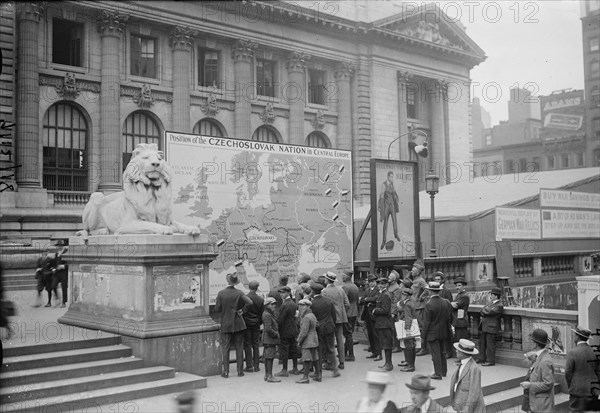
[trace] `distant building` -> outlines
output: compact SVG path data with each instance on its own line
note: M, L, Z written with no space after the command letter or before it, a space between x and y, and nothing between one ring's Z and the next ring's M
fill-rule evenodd
M489 113L481 106L479 98L475 97L471 105L472 129L473 149L479 149L486 146L485 134L485 130L491 128L491 118Z
M530 119L540 119L540 111L538 98L531 95L531 91L526 89L514 88L510 90L510 99L508 103L509 122L515 122L524 121Z
M600 24L598 23L600 18L600 1L591 1L587 0L580 2L581 8L583 56L584 60L584 85L586 104L586 112L585 133L587 138L586 143L586 161L589 166L600 166Z

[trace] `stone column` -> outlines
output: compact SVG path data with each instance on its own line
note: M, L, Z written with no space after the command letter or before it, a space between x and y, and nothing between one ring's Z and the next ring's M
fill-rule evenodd
M450 150L449 117L448 94L448 82L444 80L437 80L440 87L443 107L444 125L444 136L443 134L445 151L444 152L445 157L444 159L444 163L446 167L450 165ZM446 169L445 178L445 183L450 185L452 176L448 172L451 170Z
M352 64L347 62L340 62L335 68L335 74L338 91L338 103L337 107L338 113L338 121L337 130L336 149L352 150L352 118L351 103L350 80L354 72L354 68Z
M258 44L244 39L240 39L234 43L232 50L232 57L234 62L235 92L234 137L240 139L250 139L252 135L251 120L251 101L254 97L255 93L255 86L252 77L252 66L254 62L254 54Z
M406 97L407 91L407 83L411 81L413 75L408 72L397 72L398 88L398 113L399 135L399 159L405 161L413 160L412 154L408 150L408 144L409 138L407 120L408 120L407 109L407 101Z
M40 17L44 11L44 3L23 3L18 5L18 36L17 53L19 57L17 74L16 131L15 137L17 161L16 180L19 188L41 188L40 180L41 168L39 161L40 134L39 125L39 69L38 46L39 25Z
M172 115L173 129L180 132L191 132L190 117L190 108L191 104L190 91L191 50L193 43L193 39L195 32L188 28L175 27L171 34L171 45L173 49L173 98Z
M100 126L99 130L100 142L100 168L101 174L98 190L105 192L117 191L121 189L121 183L122 169L121 165L122 149L122 129L120 111L120 45L121 37L128 17L111 11L103 10L99 15L97 23L101 38L101 81L100 104Z
M432 89L429 90L430 116L431 132L429 147L429 164L430 168L437 172L440 177L440 183L444 182L445 164L446 154L445 156L446 147L444 142L446 133L445 130L444 109L442 87L436 80L432 84Z
M289 54L286 64L288 72L288 78L291 86L283 88L287 95L283 97L289 104L290 110L289 114L288 135L289 143L299 145L305 145L304 126L304 111L307 92L305 77L305 61L311 57L303 52L295 51Z

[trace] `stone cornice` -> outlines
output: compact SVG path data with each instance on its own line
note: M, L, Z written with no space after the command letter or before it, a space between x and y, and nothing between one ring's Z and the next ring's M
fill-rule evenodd
M232 57L235 62L242 61L246 61L250 62L253 60L255 52L258 46L258 44L249 40L243 39L239 39L232 45Z
M58 90L63 87L64 82L64 78L57 76L52 76L44 74L40 74L38 84L41 86L49 86L53 87ZM75 79L75 87L79 92L83 91L87 91L96 93L100 93L100 82L96 82L88 80Z
M97 26L99 33L103 36L113 36L120 37L125 29L125 23L129 18L129 16L106 10L101 10L98 15L97 22Z

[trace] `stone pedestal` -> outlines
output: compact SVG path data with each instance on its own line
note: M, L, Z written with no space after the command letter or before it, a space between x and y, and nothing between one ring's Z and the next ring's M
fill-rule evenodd
M205 236L194 237L178 234L174 235L152 235L92 236L86 240L80 237L73 237L69 239L70 247L66 259L69 264L69 287L70 305L66 314L58 320L60 323L110 332L121 335L124 343L132 347L135 356L143 358L146 363L168 365L178 370L201 375L214 375L220 372L220 352L218 348L220 326L209 317L208 264L215 259L216 254Z
M592 331L592 335L590 338L590 345L600 345L600 313L600 274L576 277L577 282L578 300L578 321L579 325Z

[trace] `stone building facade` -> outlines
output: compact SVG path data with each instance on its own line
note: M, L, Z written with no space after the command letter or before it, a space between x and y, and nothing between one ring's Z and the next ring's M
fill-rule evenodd
M155 142L161 147L165 130L351 150L353 155L353 189L355 206L369 203L369 161L373 158L416 160L408 150L408 139L423 139L408 132L417 128L427 133L431 155L420 170L436 169L446 184L451 181L443 169L452 162L468 172L466 164L472 160L469 103L470 69L485 59L483 51L465 33L463 27L447 17L433 4L391 11L392 2L370 2L380 10L369 15L356 12L363 2L294 3L290 2L69 2L14 2L1 5L0 24L2 61L0 114L3 128L0 165L5 172L0 191L3 237L59 237L77 228L82 208L92 191L112 192L121 189L121 174L137 142Z

